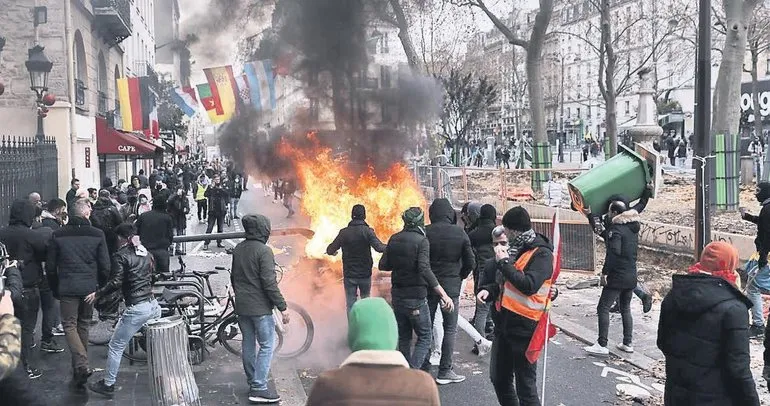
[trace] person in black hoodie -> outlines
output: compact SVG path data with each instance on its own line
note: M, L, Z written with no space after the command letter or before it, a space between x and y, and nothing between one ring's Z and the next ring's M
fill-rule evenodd
M548 238L532 230L530 216L524 208L517 206L507 211L502 220L503 226L494 228L492 235L496 259L486 263L477 300L495 302L494 322L495 328L490 363L490 375L500 406L522 405L529 406L541 405L537 391L537 362L531 364L525 355L539 320L545 311L552 284L551 279L553 271L553 248Z
M153 202L151 210L140 215L136 222L137 234L140 238L142 244L152 255L155 261L155 271L159 273L169 273L170 257L169 248L172 244L174 234L173 229L174 225L172 217L167 212L167 200L168 196L165 194L160 194Z
M455 309L459 309L459 299L461 283L472 271L475 266L475 259L469 238L462 228L457 225L457 216L449 200L444 198L438 198L432 203L429 209L429 216L431 224L426 227L426 236L430 244L430 260L431 268L441 286L452 300ZM455 337L457 331L458 311L448 312L444 311L443 316L444 337L441 346L441 359L436 380L439 384L457 383L465 380L464 376L456 374L452 368L452 359ZM431 317L431 326L435 321L435 314L441 298L430 293L427 300ZM430 365L427 357L422 369L429 369Z
M475 229L469 233L469 238L476 257L476 266L473 272L473 276L475 291L476 295L480 289L480 281L484 279L482 273L488 261L493 260L495 256L494 248L492 238L492 232L496 225L497 215L495 207L486 203L480 210L480 215ZM493 328L492 318L489 317L490 305L485 302L480 302L476 301L473 324L477 331L483 335L491 333ZM474 345L474 353L479 350Z
M90 219L93 226L100 229L104 232L110 256L117 251L117 235L115 232L116 227L122 223L123 219L118 209L114 205L110 197L110 192L103 188L99 193L99 197L96 203L94 203Z
M178 236L185 235L187 226L187 216L190 210L189 201L183 187L178 187L176 193L168 200L168 212L173 221L175 233ZM184 243L176 243L174 250L175 255L185 255L185 250L181 249Z
M454 304L439 283L430 267L430 243L425 236L424 225L424 214L419 207L411 207L403 213L404 229L390 238L378 265L380 271L391 272L392 294L392 304L397 322L399 334L399 350L409 362L410 367L414 369L421 368L429 354L431 341L431 317L426 298L429 288L440 295L442 308L450 312L454 310ZM412 340L413 334L418 338L412 351Z
M39 289L43 274L42 264L46 258L47 239L45 235L31 229L36 212L36 206L27 199L20 199L13 202L10 209L10 218L8 226L0 229L0 243L5 244L9 257L16 261L22 277L23 287L22 299L15 311L22 324L22 348L21 359L29 378L33 379L43 375L40 371L30 366L30 349L35 347L34 331L36 326L40 304L40 294ZM51 331L43 333L43 339L47 342L51 342Z
M238 210L238 206L243 190L243 178L240 173L235 173L231 172L231 175L226 186L229 194L230 200L230 211L232 219L239 219Z
M760 182L757 186L755 196L761 206L760 213L756 216L749 213L742 208L740 209L743 220L749 221L757 225L757 234L754 241L756 249L759 255L758 264L760 269L767 266L767 259L770 252L770 183L766 182ZM752 337L760 337L763 335L767 336L763 311L763 302L760 290L756 283L752 280L750 284L746 287L746 293L748 297L753 303L750 333ZM764 344L765 352L765 364L770 367L770 342L766 339ZM768 377L770 379L770 368L767 369Z
M751 303L735 286L737 275L735 271L739 263L738 251L727 242L710 242L704 249L699 263L691 268L688 275L673 275L672 288L662 302L658 328L657 345L666 358L666 376L664 402L666 406L694 405L701 406L759 406L760 402L750 367L748 313Z
M381 254L387 246L379 240L374 231L366 222L366 207L357 203L352 209L351 217L352 219L346 228L342 229L326 250L327 255L334 256L342 248L343 280L346 298L346 306L348 314L359 295L362 299L370 296L373 261L371 251L373 249Z
M226 189L222 187L220 175L214 175L212 179L212 183L205 192L204 195L208 200L208 224L206 234L210 234L213 230L215 223L217 226L217 232L222 234L223 228L224 218L230 202L229 198L229 194ZM205 240L203 249L207 251L210 240ZM217 238L217 247L223 248L222 241Z

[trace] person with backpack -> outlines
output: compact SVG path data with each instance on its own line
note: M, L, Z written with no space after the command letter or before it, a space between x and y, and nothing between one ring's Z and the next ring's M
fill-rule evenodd
M110 256L117 250L117 236L114 229L124 221L118 209L114 205L110 197L110 191L103 189L99 192L99 197L97 201L93 206L90 220L93 226L103 231L105 236Z

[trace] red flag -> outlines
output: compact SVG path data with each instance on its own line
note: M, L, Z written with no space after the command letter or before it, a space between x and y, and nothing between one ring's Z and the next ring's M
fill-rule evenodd
M546 303L546 308L539 321L526 351L526 356L530 363L535 363L538 359L546 341L556 335L556 328L551 324L549 319L550 301L550 290L549 293L549 298ZM551 279L552 283L551 292L561 271L561 242L558 209L554 215L552 226L552 240L554 248L553 263L553 271Z

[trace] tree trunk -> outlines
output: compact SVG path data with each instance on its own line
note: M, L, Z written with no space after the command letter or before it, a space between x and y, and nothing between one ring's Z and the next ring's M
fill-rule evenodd
M754 119L754 126L755 136L762 140L763 127L759 101L758 78L758 59L759 49L757 41L753 41L750 47L751 61L752 94L753 111Z
M401 0L388 0L391 6L397 22L397 26L399 30L399 34L398 35L407 58L408 63L411 69L416 72L421 70L420 60L409 32L409 25L402 5L401 4Z
M713 105L712 134L735 134L738 130L740 118L740 90L748 31L747 22L756 5L756 1L738 0L723 0L723 9L725 13L725 21L726 33L724 45L713 97Z
M600 56L604 60L600 60L600 68L599 87L605 102L606 113L605 126L605 137L609 137L609 157L613 156L617 153L618 147L617 108L616 101L617 95L614 81L617 62L617 57L615 53L612 39L610 9L610 0L602 0L600 10L601 42L600 47L603 51ZM602 71L604 67L604 78L601 77Z

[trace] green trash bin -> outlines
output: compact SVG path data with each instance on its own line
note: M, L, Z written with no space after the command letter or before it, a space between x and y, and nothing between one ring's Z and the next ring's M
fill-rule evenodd
M568 182L568 187L572 202L572 208L577 211L582 212L584 208L590 207L594 214L603 214L607 211L610 197L618 194L622 195L631 201L638 199L641 195L647 184L652 179L647 162L643 157L623 145L619 145L619 150L617 155L585 173Z

